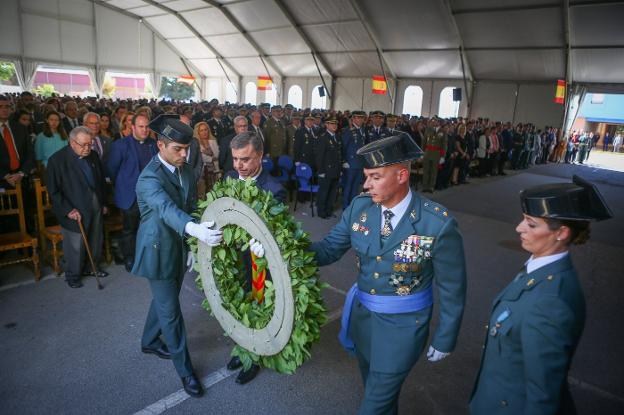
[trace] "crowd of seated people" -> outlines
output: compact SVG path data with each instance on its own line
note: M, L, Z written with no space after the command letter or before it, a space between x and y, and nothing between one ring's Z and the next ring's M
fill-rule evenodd
M563 138L555 127L540 128L530 123L516 125L482 118L478 119L398 116L377 111L370 112L305 109L263 103L259 105L220 103L216 100L197 102L160 101L153 99L124 100L90 97L51 96L47 98L24 92L5 95L0 99L0 126L7 125L8 133L3 130L4 145L0 145L0 187L12 186L19 180L29 182L32 177L39 177L46 183L48 163L54 154L72 144L71 132L81 125L91 132L90 149L97 155L108 189L107 203L121 212L123 223L120 256L129 270L132 266L134 242L139 219L133 187L140 172L157 151L153 134L146 129L149 121L158 115L169 114L177 116L194 129L194 140L187 158L193 169L201 198L232 166L229 144L234 136L243 131L253 131L264 140L265 156L271 163L274 175L280 175L279 162L280 156L289 156L294 170L304 162L313 170L313 180L322 185L326 174L340 176L338 187L342 189L341 204L343 208L360 192L363 179L361 164L358 160L357 150L370 142L403 133L409 134L425 153L422 161L413 163L415 186L430 192L469 182L469 178L502 175L508 170L525 169L534 164L579 160L582 164L595 142L595 137L579 134ZM318 213L325 218L333 217L333 204ZM32 214L33 197L24 196L28 211ZM139 154L126 165L129 153ZM330 192L330 198L338 203L339 196ZM77 149L88 141L82 140L73 146ZM25 185L25 195L33 187ZM328 145L337 151L325 151ZM571 154L576 148L581 155Z

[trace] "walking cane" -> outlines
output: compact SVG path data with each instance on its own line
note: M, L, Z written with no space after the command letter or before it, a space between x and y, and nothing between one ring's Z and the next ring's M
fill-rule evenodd
M97 287L100 290L104 289L100 282L97 269L93 259L91 251L84 229L81 219L78 219L78 223L80 230L85 246L89 259L91 264L92 270L96 279Z

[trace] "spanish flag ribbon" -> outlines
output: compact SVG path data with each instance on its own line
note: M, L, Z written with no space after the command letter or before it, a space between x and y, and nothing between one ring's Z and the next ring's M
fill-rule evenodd
M375 94L386 94L387 90L387 84L386 80L384 76L383 76L376 75L372 77L372 93Z
M251 252L252 268L252 298L259 304L263 303L264 298L264 294L266 274L266 268L259 272L256 262L257 257Z
M262 91L263 90L270 90L272 89L272 85L273 83L271 77L267 76L260 76L258 77L257 78L257 89Z
M554 102L560 104L564 104L565 98L566 85L566 81L564 80L558 80L557 83L556 91L555 95Z

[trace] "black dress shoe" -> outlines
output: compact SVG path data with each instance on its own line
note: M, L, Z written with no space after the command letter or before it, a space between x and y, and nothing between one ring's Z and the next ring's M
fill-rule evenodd
M261 368L257 365L253 364L252 365L248 371L244 370L244 369L240 371L236 379L236 383L241 384L245 384L249 382L254 379L257 375L260 369Z
M229 362L228 361L227 368L229 370L235 370L241 367L242 367L242 363L238 356L233 356Z
M192 374L189 376L181 378L184 389L189 396L194 397L201 397L203 394L203 388L201 384L194 374Z
M157 348L154 348L142 347L141 351L144 353L149 354L153 354L162 359L170 360L171 358L171 354L165 344Z
M72 288L79 288L83 287L83 285L80 280L71 280L67 281L68 286Z

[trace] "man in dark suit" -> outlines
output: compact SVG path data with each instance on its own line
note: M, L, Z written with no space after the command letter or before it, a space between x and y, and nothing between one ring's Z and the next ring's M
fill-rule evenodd
M0 187L7 186L14 187L16 183L20 181L31 172L34 167L34 154L26 127L16 122L9 121L11 110L11 103L7 97L0 95L0 132L3 138L0 142Z
M217 140L218 143L221 143L221 140L225 137L226 133L226 129L221 119L223 112L219 106L215 106L212 110L212 118L207 122L211 130L212 134Z
M132 119L132 135L117 140L112 144L110 154L107 161L107 173L114 185L114 203L121 210L123 221L123 228L120 243L126 269L129 273L133 268L137 232L139 227L140 214L136 199L136 185L140 174L150 161L158 152L155 139L149 137L148 119L145 115L139 114Z
M244 132L248 131L248 122L245 116L240 115L234 118L234 133L231 134L225 137L220 144L219 149L219 165L224 172L228 172L233 169L232 154L230 147L231 142L234 137Z
M294 148L293 150L295 163L307 163L311 168L314 173L316 170L316 166L314 154L314 148L316 140L316 136L313 130L314 117L308 114L304 120L304 125L296 131L295 136Z
M100 116L94 112L87 112L83 118L83 125L91 130L93 138L92 150L97 154L104 165L106 165L107 159L109 154L110 146L113 141L109 138L100 135Z
M77 105L75 101L69 101L65 104L64 111L65 116L63 119L63 126L66 132L70 132L76 127L81 125L78 116L78 112Z
M230 146L232 154L234 170L228 172L225 177L244 180L249 179L255 180L256 184L260 189L271 192L276 199L283 203L286 201L286 192L282 185L267 171L262 169L262 160L264 152L263 142L257 135L252 132L244 132L234 137L231 142ZM249 370L242 370L237 377L236 382L240 384L244 384L254 379L261 368L257 365L253 364ZM243 258L246 264L247 273L246 277L247 281L247 287L251 287L251 259L248 254L244 254ZM234 356L227 365L228 370L234 370L239 368L243 365L239 358ZM269 274L266 278L270 278Z
M93 258L96 264L100 257L103 235L103 215L106 211L106 189L104 173L100 159L91 149L93 139L90 130L85 127L75 127L70 134L70 145L63 148L50 157L47 167L47 189L52 202L52 209L58 219L63 237L63 248L65 263L65 277L68 284L71 288L79 288L83 286L80 281L85 263L85 247L83 243L78 222L82 222L92 253ZM108 275L104 272L100 272L99 276L103 277Z
M221 231L209 229L215 224L208 221L200 224L194 223L191 214L195 209L196 189L191 169L186 162L186 153L193 138L193 129L174 117L160 115L148 125L158 136L158 153L141 172L136 186L137 202L142 218L137 237L135 260L132 274L146 278L149 282L153 298L148 312L141 342L143 353L153 354L163 359L171 359L186 391L192 398L203 395L203 388L194 373L187 346L185 325L180 306L179 295L187 266L191 264L192 256L188 254L189 248L185 242L185 234L196 237L202 243L212 246L218 245L222 238Z
M34 222L33 215L35 203L30 181L22 179L28 176L35 167L34 153L27 128L15 121L8 121L11 113L11 102L7 97L0 95L0 133L3 137L0 141L0 187L15 187L16 183L21 182L22 186L23 197L27 228L30 231L34 230ZM17 230L17 224L5 217L0 220L0 226L4 231Z
M318 137L314 151L319 186L318 197L318 217L327 219L333 216L333 207L336 197L341 169L341 158L340 145L336 136L337 124L337 119L333 116L325 120L326 131Z

